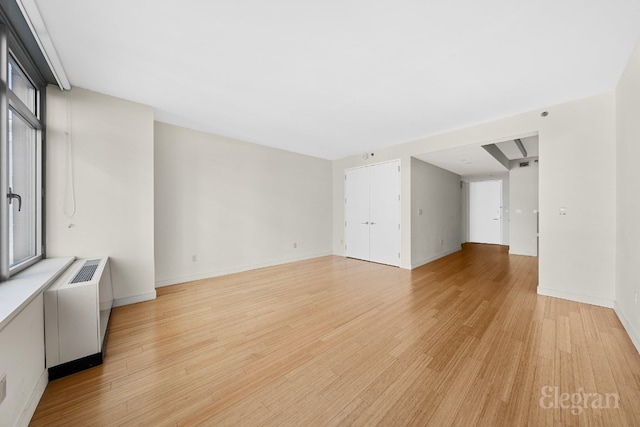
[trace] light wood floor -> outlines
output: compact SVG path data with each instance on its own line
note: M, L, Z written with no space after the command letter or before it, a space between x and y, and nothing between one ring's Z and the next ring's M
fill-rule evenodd
M536 295L537 258L508 255L504 247L466 244L463 251L412 271L338 257L327 257L159 289L157 300L114 309L105 365L50 383L32 420L32 426L110 425L279 425L304 426L327 425L565 425L640 426L640 357L612 310ZM590 393L611 394L607 402ZM564 392L577 403L561 399Z

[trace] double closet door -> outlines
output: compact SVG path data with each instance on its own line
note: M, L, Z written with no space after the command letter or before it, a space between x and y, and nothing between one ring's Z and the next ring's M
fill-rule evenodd
M345 170L345 252L348 257L396 266L399 266L400 258L400 160L388 162Z

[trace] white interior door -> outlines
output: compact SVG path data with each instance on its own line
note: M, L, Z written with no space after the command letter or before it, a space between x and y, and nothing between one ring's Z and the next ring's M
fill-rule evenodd
M370 166L370 261L397 266L399 265L400 249L400 181L399 161Z
M369 207L370 191L369 179L370 173L368 166L345 171L345 248L346 256L348 257L366 260L370 260L370 235Z
M502 184L500 180L488 181L470 182L469 189L469 241L478 243L501 244L501 216L502 194Z
M400 242L400 183L399 160L345 171L345 252L348 257L392 265L399 266Z

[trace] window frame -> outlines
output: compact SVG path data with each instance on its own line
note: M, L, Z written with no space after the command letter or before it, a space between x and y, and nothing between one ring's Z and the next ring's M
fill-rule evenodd
M45 232L45 214L46 210L45 195L46 111L46 82L39 70L3 13L0 13L0 190L0 256L0 282L7 280L12 276L34 264L46 257ZM8 117L10 109L36 131L35 163L35 213L36 217L34 234L35 240L35 256L27 258L12 266L9 265L9 209L11 209L6 196L9 182ZM33 85L36 91L35 103L36 103L35 113L14 93L8 87L9 58L18 66Z

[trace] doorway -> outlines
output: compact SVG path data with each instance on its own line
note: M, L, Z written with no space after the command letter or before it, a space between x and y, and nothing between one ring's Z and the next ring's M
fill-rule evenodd
M469 183L469 241L475 243L502 244L502 223L501 219L502 205L502 180L492 180L490 181L475 181Z

